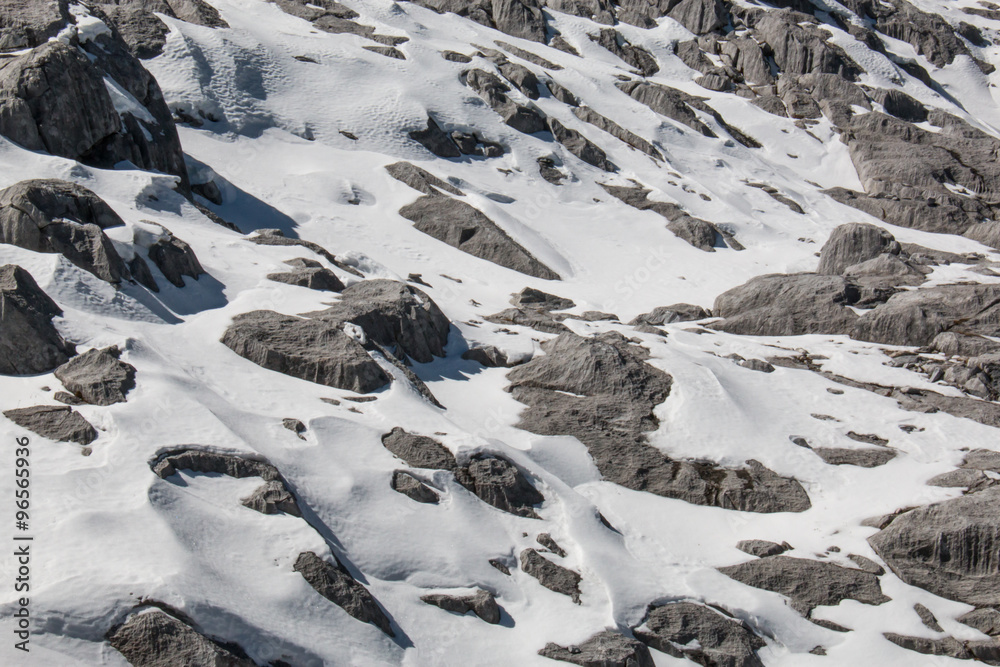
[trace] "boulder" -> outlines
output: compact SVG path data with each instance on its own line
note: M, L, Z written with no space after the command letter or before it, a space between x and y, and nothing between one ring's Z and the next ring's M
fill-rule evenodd
M513 294L510 303L516 307L536 308L547 311L556 310L564 310L576 307L575 302L570 299L553 295L531 287L525 287L519 293Z
M355 276L364 277L357 269L340 261L331 253L321 246L311 241L299 238L287 238L282 231L275 229L260 229L255 236L248 239L257 245L282 246L300 246L308 249L325 259L335 266Z
M347 322L361 328L366 338L388 348L399 359L411 358L420 363L427 363L445 355L444 349L448 340L450 322L437 305L426 293L406 283L385 279L375 279L357 282L342 290L340 300L325 310L309 313L310 317L343 327Z
M678 658L686 658L698 664L715 667L763 667L763 663L757 655L757 651L765 646L764 640L753 632L747 624L708 606L691 602L677 602L650 607L641 626L634 629L635 636L652 648Z
M446 193L458 196L463 196L463 192L454 186L443 180L438 178L429 172L408 162L397 162L385 166L386 171L395 179L426 195L435 195Z
M456 471L457 480L466 488L485 502L503 511L523 517L539 519L534 507L544 502L545 498L516 466L507 459L493 455L476 455L463 467Z
M645 153L656 160L663 160L662 154L653 144L586 106L581 106L573 110L574 116L608 133L634 148Z
M196 280L202 275L206 273L200 264L194 252L187 243L169 233L159 239L148 248L149 257L160 270L169 282L180 288L184 287L184 281L183 276L188 276Z
M406 472L396 470L393 474L391 482L391 488L399 493L407 496L415 501L426 504L436 504L440 499L438 493L418 479Z
M477 69L473 69L463 73L463 80L480 95L495 112L499 114L507 125L525 134L532 134L544 131L548 129L545 122L545 115L534 107L517 104L506 95L511 90L495 74Z
M590 39L617 56L636 69L645 77L651 76L659 71L659 67L654 57L647 51L641 47L632 45L619 33L614 28L602 28L598 35L590 35Z
M77 412L65 406L38 406L8 410L3 412L4 416L19 426L50 440L65 442L74 442L84 446L88 445L98 437L97 432L89 422Z
M529 99L536 100L539 98L539 87L540 83L536 75L529 69L519 64L510 62L501 53L499 58L495 58L494 61L504 78L511 83L524 95Z
M469 204L455 199L436 196L424 196L399 210L400 215L413 222L416 229L469 254L519 272L547 280L558 280L559 276L533 256L483 213Z
M171 667L177 665L209 665L231 667L258 667L238 645L211 638L197 631L187 623L155 607L147 607L129 616L125 622L111 628L106 635L108 642L134 667Z
M297 258L284 262L295 268L291 271L273 273L266 275L269 280L320 291L341 292L345 287L335 273L324 267L319 262L303 258Z
M510 326L522 326L534 329L541 332L558 334L570 331L561 321L566 317L559 313L554 314L539 308L510 308L497 313L483 317L484 321Z
M830 447L815 447L811 449L829 465L852 465L865 468L877 467L887 463L896 457L897 452L890 448L867 448L863 449Z
M763 558L764 557L779 555L793 548L786 542L781 544L759 539L742 540L736 544L736 548L751 555Z
M888 526L869 538L869 543L890 569L906 583L922 588L942 597L978 606L1000 606L1000 519L1000 488L993 487L982 491L912 510L897 517Z
M879 605L890 600L881 590L878 579L875 575L852 568L845 568L828 562L777 555L717 569L724 574L747 585L781 594L789 598L793 607L807 617L816 606L838 605L843 599L853 599L866 604Z
M478 590L475 594L466 596L457 596L441 594L429 594L420 597L423 602L436 606L447 611L461 615L472 612L482 620L491 624L499 624L501 617L501 612L493 594L484 590Z
M416 468L437 469L456 471L458 467L454 455L437 441L429 437L409 433L400 427L396 427L382 436L382 443L388 450L411 466Z
M578 573L556 564L541 555L537 550L529 548L522 551L519 558L521 569L527 574L537 579L542 585L550 590L569 596L575 603L580 604L580 594L579 585L582 578Z
M319 319L305 319L269 311L254 311L236 316L220 341L241 356L265 368L315 383L361 393L369 393L390 383L390 377L366 351L364 347L335 324Z
M52 323L52 317L62 315L62 311L56 304L37 284L29 272L16 265L0 265L0 375L30 375L48 372L67 361L75 352L75 346L63 339Z
M823 275L843 275L847 268L878 257L883 254L899 255L901 250L900 244L896 241L892 234L883 228L867 223L848 223L836 227L820 251L821 258L816 273Z
M476 346L469 349L462 353L462 358L465 359L475 361L488 368L501 367L509 368L518 365L522 360L512 361L504 351L492 345L486 345L484 346Z
M97 7L121 35L135 57L143 59L153 58L162 53L169 29L157 14L199 25L216 28L228 28L229 26L214 7L202 0L126 0L117 2L109 1L100 1Z
M646 645L635 639L627 637L616 631L606 630L591 637L581 644L565 647L550 642L538 652L541 656L586 667L654 667L654 663Z
M103 349L93 349L72 359L56 369L54 373L68 391L86 403L105 406L126 401L126 395L135 385L136 369L131 365L120 360L120 351L116 346Z
M408 133L410 137L419 143L436 156L444 158L454 158L461 157L462 153L449 134L444 131L435 121L432 117L428 116L427 121L427 128L423 130L412 131Z
M542 546L550 552L562 557L566 557L567 553L563 548L559 546L557 542L553 539L549 533L542 533L536 536L536 542Z
M799 274L771 274L754 277L745 284L727 291L717 297L712 310L715 315L725 319L707 326L726 332L747 335L784 336L807 334L847 334L853 332L858 316L849 308L861 299L860 289L839 276L828 276L803 273Z
M297 517L302 517L301 511L294 496L288 489L282 480L272 480L266 482L255 490L251 495L241 501L242 505L264 514L275 514L282 512Z
M304 552L299 554L293 569L300 573L309 585L321 595L340 607L357 620L372 624L391 637L395 636L389 620L376 600L366 588L353 578L347 570L338 562L330 563L312 552Z
M608 172L615 172L619 169L608 160L605 152L577 131L567 128L554 118L547 118L548 126L555 139L571 153L586 163Z

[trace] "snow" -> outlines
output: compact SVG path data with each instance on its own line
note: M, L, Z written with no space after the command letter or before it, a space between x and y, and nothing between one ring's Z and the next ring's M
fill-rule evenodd
M295 314L321 309L333 296L266 280L287 259L316 256L306 248L258 246L207 219L172 189L176 179L129 168L102 171L22 149L0 138L0 186L33 177L67 178L94 190L126 220L126 228L108 232L118 242L147 247L168 230L191 245L208 275L176 289L150 264L162 291L155 297L135 285L116 290L62 258L0 245L0 262L23 265L65 311L58 328L84 348L117 344L137 371L137 385L123 405L76 408L101 431L88 457L76 446L32 437L35 626L30 663L0 644L5 665L126 664L101 638L140 597L163 601L196 618L206 632L237 642L261 662L283 658L296 665L547 665L536 652L548 642L574 644L605 628L637 625L651 601L690 599L721 604L771 638L761 657L770 666L961 664L904 650L883 639L883 631L927 635L911 607L922 602L954 636L978 636L954 620L970 608L903 584L891 572L880 579L891 601L877 608L850 601L815 614L855 629L836 634L801 618L780 596L739 584L714 570L749 558L733 546L741 539L789 540L796 555L845 564L848 553L873 557L862 518L956 496L959 491L927 486L925 480L955 467L964 448L997 448L996 431L966 419L901 411L891 399L837 384L804 370L755 373L723 357L791 356L801 347L825 358L823 369L861 381L955 391L904 369L888 367L882 350L843 337L747 338L668 324L665 337L639 333L620 323L566 321L579 334L615 331L638 338L675 382L649 442L667 454L738 466L750 458L802 482L814 505L807 513L763 515L695 506L602 482L584 447L571 436L538 436L516 428L521 406L505 390L505 372L459 358L469 345L495 345L515 358L535 354L548 335L516 326L503 333L482 318L507 307L510 294L528 286L571 298L583 310L611 311L624 322L655 307L684 301L710 307L716 295L758 274L815 270L818 249L838 223L876 220L820 194L828 187L861 188L845 147L826 120L806 132L731 95L702 90L670 48L691 35L669 18L649 32L621 24L620 33L654 53L663 69L652 79L706 98L727 120L766 146L756 150L700 135L633 102L613 85L628 66L586 38L594 23L554 12L554 24L584 59L406 3L385 0L347 1L380 34L408 35L403 62L363 50L360 36L326 34L260 0L213 0L231 29L210 29L163 17L172 30L163 54L147 63L171 106L218 117L201 128L178 128L192 171L218 181L225 203L209 207L247 232L270 227L318 243L370 277L398 279L422 273L427 292L453 323L446 358L413 367L447 409L432 407L404 382L394 382L368 403L321 401L353 395L262 369L217 342L235 315L260 308ZM527 137L505 126L458 78L464 67L493 68L481 57L467 67L441 59L443 49L468 53L501 39L564 66L550 75L603 115L656 144L667 159L663 165L575 118L565 104L543 97L537 106L602 147L622 172L611 175L592 169L543 136ZM480 451L500 452L533 477L546 498L538 520L515 517L483 504L442 471L417 473L443 491L440 505L420 505L391 490L388 480L401 465L381 444L379 436L396 426L437 437L461 459ZM564 279L557 282L532 278L469 256L418 232L396 212L420 195L384 172L385 164L410 160L461 188L469 201ZM161 481L147 465L160 451L187 444L261 455L276 465L322 530L289 515L261 515L239 504L261 481L182 473ZM834 38L868 69L865 84L899 87L920 100L975 119L996 135L995 94L972 63L959 60L936 74L965 111L919 84L830 25ZM301 550L328 556L332 551L376 596L401 631L396 642L316 595L291 567ZM675 237L656 213L637 211L607 194L596 182L629 185L632 178L653 189L652 199L677 202L692 214L730 228L748 250L703 253ZM564 565L583 574L581 606L517 570L508 578L487 563L492 557L512 562L545 531L569 552ZM405 133L423 127L430 112L445 129L469 129L512 147L502 158L435 160ZM852 447L847 431L885 436L900 455L879 469L833 466L788 439L795 434L819 446ZM443 612L418 600L426 591L464 591L477 587L494 591L505 613L500 626ZM51 403L59 380L47 375L0 378L1 409ZM957 252L993 252L970 240L886 226L899 240ZM572 169L577 179L555 188L537 176L536 158L553 154ZM994 280L953 265L934 269L931 284ZM806 210L796 214L747 181L770 183ZM109 81L118 111L139 114L137 102ZM0 422L2 451L22 432L6 420ZM306 423L305 442L281 425L287 416ZM653 650L657 666L691 664ZM14 609L14 593L3 588L0 614ZM0 474L0 497L10 498L13 476ZM890 42L896 53L919 60L910 46ZM101 34L96 23L86 22L80 36ZM603 528L598 510L620 533Z

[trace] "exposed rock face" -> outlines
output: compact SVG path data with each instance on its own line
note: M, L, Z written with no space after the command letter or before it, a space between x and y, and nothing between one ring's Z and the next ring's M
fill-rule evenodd
M789 598L793 607L807 617L815 606L835 605L845 599L857 600L866 604L879 605L891 599L882 593L877 576L860 570L846 568L827 562L777 555L718 569L724 574L747 585L779 593Z
M744 335L784 336L819 333L828 334L847 334L853 330L858 317L849 307L861 299L860 289L838 276L824 276L813 274L770 274L753 278L743 285L727 291L717 297L712 312L725 320L711 324L711 328Z
M300 573L306 581L321 595L342 608L351 616L361 621L374 625L391 637L395 636L389 620L369 591L352 577L340 563L331 564L312 552L303 552L298 557L294 565L294 570Z
M604 171L613 172L617 171L617 167L607 159L605 152L577 131L567 128L554 118L548 118L548 126L556 140L574 155L583 161Z
M219 667L256 667L256 663L252 660L237 646L229 642L223 643L202 634L184 622L156 608L148 608L132 615L123 623L110 629L106 636L110 644L134 667L171 667L177 665L211 665Z
M183 276L188 276L196 280L201 275L206 273L200 264L194 252L186 242L168 233L168 234L151 245L148 250L149 257L171 283L180 288L184 288L184 281Z
M499 114L507 125L526 134L532 134L547 130L544 114L533 107L517 104L506 95L511 90L495 74L477 69L473 69L463 74L466 83L480 95L495 112Z
M75 353L75 347L63 339L52 323L52 318L61 315L62 311L37 284L28 272L16 265L5 265L0 268L0 375L27 375L47 372L64 363Z
M93 349L71 360L55 370L55 375L72 394L90 404L105 406L126 401L126 395L135 385L135 377L136 369L130 364L119 360L120 350L116 347L101 349Z
M505 352L494 346L475 346L463 352L462 357L464 359L475 361L486 367L511 367L518 365L518 361L512 362Z
M660 70L654 57L644 49L630 44L613 28L600 29L598 36L590 35L591 39L639 71L645 77L651 76Z
M385 166L386 171L394 178L427 195L435 195L446 193L458 196L463 196L463 192L457 188L427 171L408 162L397 162Z
M764 540L755 539L741 541L735 546L740 550L744 552L761 558L771 556L779 555L792 548L787 542L780 544Z
M334 273L316 261L303 258L298 258L284 262L295 268L293 271L273 273L267 275L268 279L274 281L320 291L340 292L344 289L344 285Z
M820 263L816 273L824 275L842 275L849 267L878 257L883 254L899 255L901 246L887 230L867 223L848 223L837 227L822 248Z
M491 0L492 18L497 29L512 36L542 43L547 42L546 31L546 23L538 0Z
M856 77L862 70L840 48L826 41L830 34L815 25L815 20L800 13L780 10L759 13L753 23L754 33L771 47L774 60L782 72L797 75L815 73L836 74L849 79ZM812 22L806 25L799 24L806 19Z
M610 630L606 630L591 637L578 646L564 647L554 643L549 643L539 651L539 655L549 658L587 667L599 665L603 667L653 667L654 663L647 647L641 642Z
M699 306L684 303L657 307L648 313L638 315L628 323L633 326L643 324L658 326L679 322L701 320L712 316L710 312Z
M764 667L756 652L765 646L765 642L744 623L703 605L690 602L677 602L650 608L642 625L634 630L636 637L653 648L678 658L687 658L701 665L716 667Z
M398 359L409 357L423 364L443 356L451 323L430 297L422 291L405 283L383 279L358 281L341 292L341 300L326 310L310 313L311 317L340 326L350 323L362 328L367 338L389 348Z
M93 426L77 412L73 410L68 406L36 406L3 411L4 416L20 426L41 436L52 440L64 442L75 442L81 445L88 445L97 438L97 433Z
M573 110L574 115L581 120L595 126L617 138L632 147L643 152L657 160L663 160L662 154L653 144L586 106L582 106Z
M409 136L435 155L444 158L454 158L461 157L462 153L449 134L442 130L433 118L427 117L427 129L408 132Z
M282 481L278 480L266 481L249 496L241 501L244 506L264 514L275 514L282 512L292 516L301 517L301 512L295 498Z
M503 511L527 518L539 518L533 507L545 501L543 496L514 464L502 457L489 455L477 455L464 467L455 472L460 483L485 502Z
M308 381L361 393L368 393L389 384L390 378L360 344L333 323L317 319L305 319L284 315L271 311L254 311L236 316L221 341L238 354L263 367Z
M420 597L423 602L436 606L453 613L463 615L471 611L484 621L491 624L500 623L501 615L500 609L492 593L484 590L479 590L475 594L467 596L456 596L441 594L429 594Z
M852 465L865 468L871 468L883 465L896 457L896 451L890 448L877 448L861 449L826 447L815 447L811 449L827 463L833 465Z
M575 302L570 299L550 294L534 288L527 287L512 296L510 303L516 307L538 308L544 310L564 310L572 308L576 306Z
M555 11L590 19L598 23L609 25L615 25L615 14L613 4L607 0L545 0L544 6Z
M572 598L575 603L580 604L580 595L579 584L582 577L576 572L563 567L547 559L534 549L524 549L519 556L521 569L538 580L544 587Z
M4 52L24 49L37 46L56 36L65 24L71 20L68 10L68 3L57 0L9 0L0 5L0 51Z
M399 210L400 215L412 221L417 229L464 252L516 271L547 280L559 280L558 275L534 257L484 214L467 203L454 199L436 196L425 196Z
M181 470L187 470L200 473L214 473L236 478L259 477L268 482L281 480L280 472L273 465L266 461L235 454L229 454L191 447L186 447L162 453L150 464L152 471L163 480Z
M454 471L458 468L454 455L437 441L429 437L408 433L400 427L394 427L392 431L382 436L382 443L388 450L411 466L416 468L439 469Z
M37 179L20 182L0 191L0 243L7 243L38 252L61 254L74 264L111 283L117 283L129 275L128 269L103 230L107 228L124 225L124 221L102 200L90 190L69 182L51 179Z
M434 504L439 501L439 497L438 493L422 482L411 475L403 471L394 471L390 486L396 491L408 497L417 502L428 504Z
M299 246L309 249L339 268L359 277L364 276L354 268L341 262L331 253L321 246L311 241L299 238L288 238L278 229L260 229L255 236L249 239L254 243L260 245L285 246Z
M996 639L975 641L960 640L950 636L939 638L929 638L903 635L896 633L884 633L885 638L897 645L912 651L926 655L945 656L958 659L972 660L989 665L1000 665L1000 643Z
M997 518L1000 505L1000 487L986 490L906 512L892 521L887 527L868 539L875 551L904 582L923 588L939 596L979 606L997 606L1000 602L1000 548L1000 523Z
M130 51L138 58L147 59L161 54L169 28L155 14L162 14L169 17L208 27L229 27L215 8L202 0L128 0L124 2L103 2L99 4L100 10L106 15L128 45Z
M522 414L519 428L545 435L574 435L585 445L604 478L628 488L700 504L760 512L804 511L811 503L798 481L781 477L753 460L746 469L730 470L699 462L674 461L646 443L643 433L657 428L658 422L653 413L653 407L666 399L673 378L645 363L642 349L628 344L620 334L607 333L587 339L568 332L542 345L546 353L508 373L513 398L529 406Z
M483 318L487 321L498 324L528 327L542 332L560 334L570 330L560 321L566 317L558 312L554 314L538 308L510 308Z

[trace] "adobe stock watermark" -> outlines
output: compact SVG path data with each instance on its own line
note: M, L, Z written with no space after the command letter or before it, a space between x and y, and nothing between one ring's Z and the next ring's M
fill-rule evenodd
M31 624L30 603L30 579L33 536L29 535L30 523L31 493L29 437L20 437L16 439L15 458L13 470L15 479L14 504L13 518L16 531L13 537L14 578L13 589L19 596L12 617L15 650L29 652Z

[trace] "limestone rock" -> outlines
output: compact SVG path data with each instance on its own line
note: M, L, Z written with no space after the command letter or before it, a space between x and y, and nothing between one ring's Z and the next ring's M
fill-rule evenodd
M510 303L516 307L520 307L537 308L548 311L555 310L564 310L576 307L575 302L570 299L553 295L531 287L526 287L512 296Z
M471 611L484 621L491 624L499 624L501 617L501 612L493 594L484 590L478 590L475 594L467 596L457 596L441 594L429 594L420 597L422 601L453 613L463 615Z
M765 642L744 623L707 606L690 602L678 602L650 607L642 625L634 629L636 637L653 648L678 658L687 658L699 664L717 667L764 667L756 652L765 646Z
M136 369L130 364L119 360L120 351L116 346L103 349L93 349L55 369L55 375L72 394L90 404L106 406L126 401L126 395L135 385L135 377Z
M537 579L546 588L571 597L575 603L580 604L580 595L579 584L582 578L578 573L556 564L546 558L534 549L529 548L522 551L519 558L521 569L526 573Z
M35 406L4 411L3 415L19 426L48 439L63 442L75 442L84 446L88 445L97 438L97 433L93 426L77 412L73 410L68 406Z
M440 499L438 493L418 479L406 472L396 470L393 474L391 482L391 487L396 491L411 498L414 501L426 504L436 504Z
M186 242L168 233L168 234L151 245L148 250L149 256L169 282L180 288L184 288L184 281L183 276L188 276L196 280L206 272L201 266L194 252Z
M132 615L123 623L112 628L105 634L109 642L133 667L171 667L177 665L207 665L231 667L258 667L236 644L212 639L199 632L186 623L156 608L146 608Z
M62 314L61 310L36 283L31 274L18 266L9 264L0 267L0 375L29 375L47 372L64 363L75 354L75 347L63 339L52 323L52 318Z
M659 66L653 56L647 51L641 47L632 45L626 41L622 35L612 28L605 28L600 30L598 36L590 35L590 39L617 56L630 65L640 71L644 77L649 77L659 71Z
M443 192L458 196L463 196L463 192L457 188L427 171L408 162L397 162L385 166L386 171L394 178L427 195L437 195Z
M606 630L591 637L578 646L564 647L554 643L549 643L538 652L541 656L586 667L600 666L605 667L654 667L654 663L647 647L641 642L611 630Z
M435 155L444 158L454 158L461 157L461 152L448 133L443 130L432 117L428 116L426 129L409 132L409 136Z
M411 466L416 468L439 469L454 471L458 468L454 455L437 441L429 437L408 433L400 427L396 427L382 436L382 443L388 450Z
M901 248L891 233L884 229L867 223L850 223L837 226L821 250L821 257L817 273L823 275L843 275L847 268L878 257L883 254L899 255Z
M752 539L738 542L736 548L747 553L761 558L771 556L779 555L792 548L787 542L781 544L759 539Z
M459 482L483 501L505 512L528 518L539 518L534 508L545 500L543 496L517 467L505 458L493 455L475 455L468 464L455 472Z
M517 104L506 95L511 90L494 74L478 69L474 69L463 73L464 81L479 94L495 112L499 114L507 125L526 134L532 134L547 130L544 114L533 107Z
M309 585L321 595L342 608L350 615L360 621L372 624L391 637L395 636L389 620L369 591L352 577L348 571L339 563L331 564L312 552L304 552L299 554L293 569L300 573Z
M574 115L581 120L595 126L617 138L632 147L645 153L654 159L663 160L662 154L653 144L586 106L582 106L573 110Z
M275 514L282 512L297 517L301 517L301 511L294 496L287 488L284 482L280 480L272 480L266 482L255 490L250 496L241 500L244 506L264 514Z
M577 131L567 128L554 118L547 118L548 126L556 140L561 144L571 153L586 163L608 172L615 172L619 169L608 160L605 152Z

